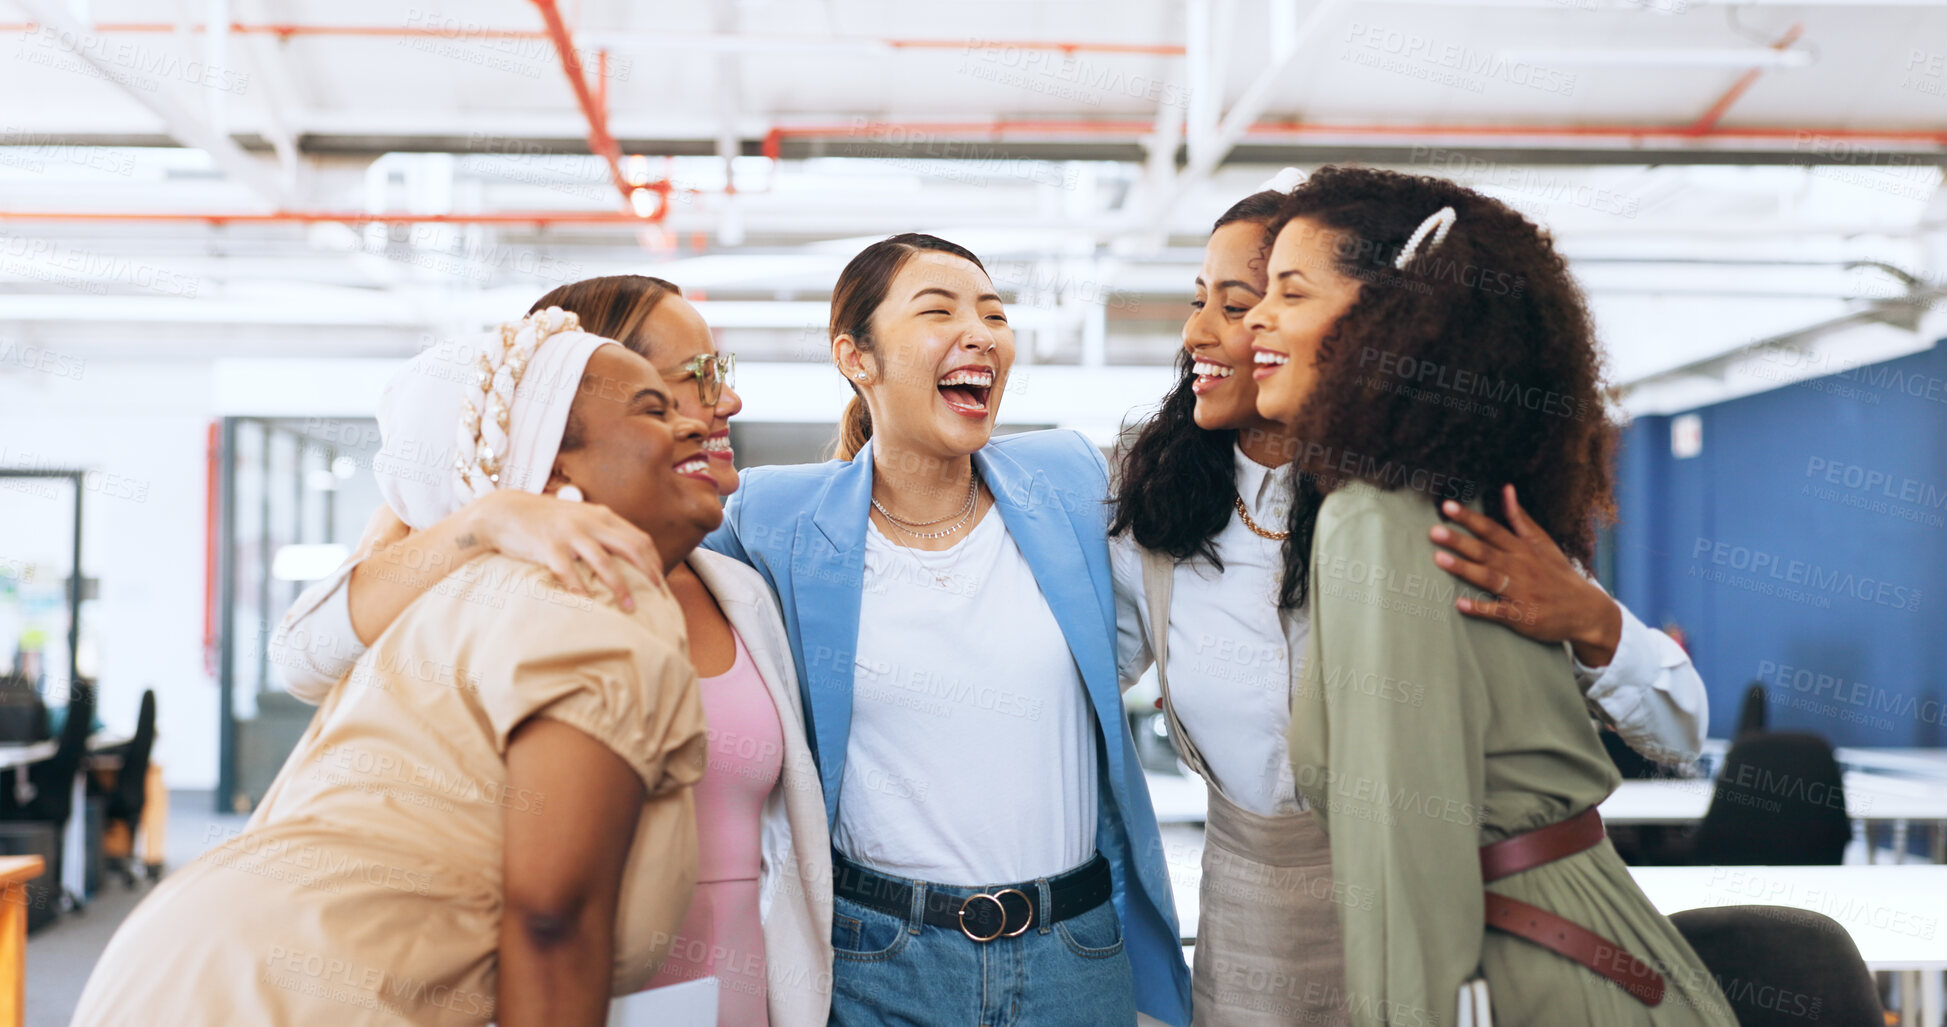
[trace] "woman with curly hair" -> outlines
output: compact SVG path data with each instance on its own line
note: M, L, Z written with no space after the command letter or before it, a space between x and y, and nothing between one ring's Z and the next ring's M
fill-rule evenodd
M1267 291L1265 230L1288 196L1283 189L1266 189L1237 202L1215 222L1183 332L1178 382L1122 453L1111 541L1117 604L1119 670L1126 688L1154 664L1166 717L1182 760L1207 781L1208 801L1194 973L1195 1022L1202 1027L1341 1022L1340 947L1328 843L1292 780L1286 738L1291 716L1290 652L1302 654L1308 622L1303 605L1284 599L1286 523L1292 503L1318 504L1316 481L1303 477L1294 493L1290 430L1258 413L1247 313ZM1638 621L1593 583L1539 530L1513 536L1475 514L1467 534L1442 527L1433 540L1457 549L1441 566L1497 587L1510 601L1459 607L1545 643L1569 644L1590 714L1614 725L1628 743L1654 758L1697 753L1703 736L1704 688L1679 646Z
M1545 234L1506 206L1445 180L1330 166L1292 192L1273 219L1267 295L1250 310L1258 412L1290 429L1296 469L1324 498L1294 505L1287 526L1292 554L1308 554L1284 582L1309 608L1309 634L1288 735L1293 778L1328 834L1343 942L1346 1013L1353 1024L1446 1024L1464 981L1484 977L1500 1024L1732 1025L1732 1013L1694 953L1636 886L1605 835L1595 808L1620 782L1593 728L1567 652L1460 615L1450 582L1427 567L1424 541L1432 528L1472 506L1506 522L1505 485L1520 492L1536 524L1584 564L1591 556L1596 518L1614 515L1609 486L1613 431L1603 414L1595 333L1580 292Z

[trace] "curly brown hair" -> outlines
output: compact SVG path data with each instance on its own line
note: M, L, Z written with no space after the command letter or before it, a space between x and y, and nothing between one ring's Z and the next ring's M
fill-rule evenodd
M1592 558L1597 520L1614 520L1611 480L1615 432L1605 415L1596 334L1580 289L1546 233L1510 207L1448 180L1356 167L1328 166L1315 173L1289 196L1267 229L1270 240L1297 218L1333 233L1336 269L1360 282L1359 295L1322 342L1315 360L1319 379L1295 420L1299 469L1309 473L1321 496L1349 480L1366 480L1386 489L1417 488L1435 499L1480 497L1487 511L1505 522L1500 485L1513 483L1524 507L1567 554L1587 565ZM1292 509L1283 601L1302 605L1317 504L1297 501ZM1448 206L1457 215L1443 240L1426 237L1401 270L1394 263L1426 217Z

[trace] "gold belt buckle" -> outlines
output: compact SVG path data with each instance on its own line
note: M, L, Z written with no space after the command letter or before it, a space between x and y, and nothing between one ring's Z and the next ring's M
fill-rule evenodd
M969 939L982 943L989 942L1002 936L1005 930L1007 914L1005 908L996 895L985 893L981 893L965 897L958 911L959 927ZM981 898L994 903L1000 911L1002 922L994 933L985 937L974 934L965 923L969 904Z
M971 940L983 943L1002 937L1016 937L1026 932L1033 923L1033 904L1031 899L1019 889L1007 888L995 893L981 893L969 896L964 899L958 911L960 929ZM993 902L1000 911L1001 924L993 934L986 936L978 936L967 927L966 920L969 903L981 899ZM1028 908L1028 916L1021 926L1011 931L1007 931L1008 912L1000 897L1010 893L1020 896Z

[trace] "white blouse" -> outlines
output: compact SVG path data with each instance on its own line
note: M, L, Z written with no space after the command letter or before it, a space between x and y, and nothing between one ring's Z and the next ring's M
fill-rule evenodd
M1258 537L1234 514L1214 540L1224 566L1222 573L1199 559L1176 564L1169 623L1169 680L1177 717L1202 754L1218 788L1236 804L1261 815L1287 814L1304 808L1292 785L1286 736L1290 723L1290 674L1287 638L1304 645L1310 625L1303 609L1286 614L1278 609L1283 543ZM1709 717L1704 685L1681 647L1662 632L1648 629L1621 603L1622 633L1612 662L1605 668L1574 667L1592 714L1611 724L1632 747L1662 762L1683 763L1700 752ZM1140 548L1127 534L1110 538L1117 615L1119 675L1126 689L1153 663ZM1266 468L1233 448L1236 486L1257 525L1272 532L1285 529L1291 491L1290 467Z

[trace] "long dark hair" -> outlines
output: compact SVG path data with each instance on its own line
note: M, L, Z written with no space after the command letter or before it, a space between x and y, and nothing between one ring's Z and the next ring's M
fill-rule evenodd
M1129 533L1144 548L1169 554L1178 561L1201 558L1222 569L1214 538L1229 521L1233 508L1235 466L1232 450L1237 434L1235 429L1206 430L1194 423L1193 358L1181 349L1176 360L1178 378L1157 409L1138 429L1119 455L1120 475L1112 498L1114 509L1109 534ZM1268 189L1243 198L1215 221L1212 232L1236 222L1270 225L1286 194Z
M1386 489L1413 488L1432 500L1480 498L1488 513L1505 521L1500 486L1511 482L1535 521L1574 559L1591 562L1597 518L1614 518L1610 468L1615 434L1604 413L1595 331L1581 291L1544 231L1504 204L1444 179L1333 165L1319 170L1285 200L1267 232L1270 239L1296 218L1335 234L1335 268L1360 282L1358 296L1322 342L1316 358L1318 378L1293 424L1294 450L1320 471L1314 482L1321 496L1354 479ZM1285 554L1284 598L1303 594L1316 503L1294 502ZM1424 220L1444 207L1457 214L1443 241L1426 238L1402 269L1395 262Z
M966 248L929 234L903 233L875 242L852 259L842 271L833 290L829 328L830 339L849 334L862 354L876 355L876 342L871 335L871 318L885 298L891 282L913 255L923 251L943 252L967 260L987 273L979 258ZM834 458L850 461L873 435L869 411L855 383L851 385L854 393L842 416Z

